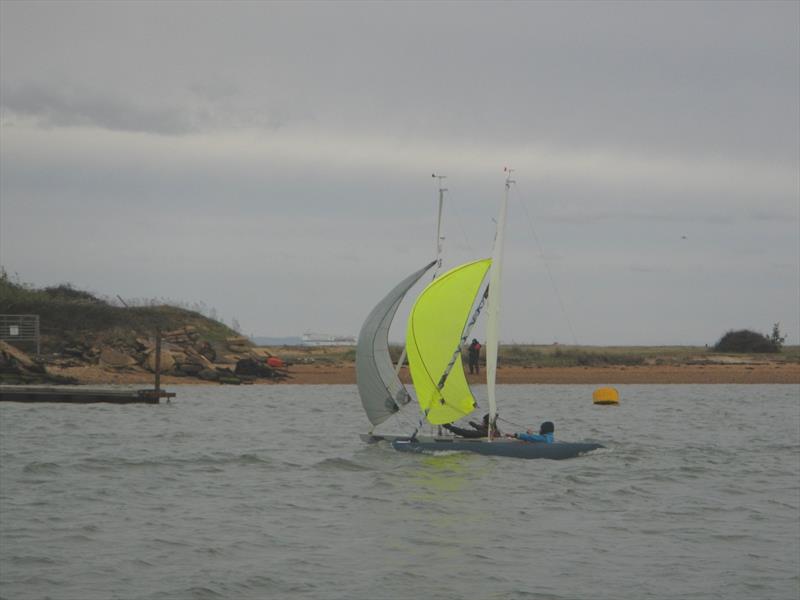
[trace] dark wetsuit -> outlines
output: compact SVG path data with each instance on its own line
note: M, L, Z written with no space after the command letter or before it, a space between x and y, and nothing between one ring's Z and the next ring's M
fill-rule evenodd
M470 421L469 424L474 428L471 430L462 428L448 424L443 425L444 428L461 437L468 438L477 438L488 437L488 427L487 425ZM496 428L493 433L493 437L500 437L500 433Z

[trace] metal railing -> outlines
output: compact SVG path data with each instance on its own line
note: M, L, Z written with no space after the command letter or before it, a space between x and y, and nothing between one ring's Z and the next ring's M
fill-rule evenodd
M35 344L37 357L40 353L40 324L39 315L4 315L0 314L0 340L11 343L22 342L31 342Z

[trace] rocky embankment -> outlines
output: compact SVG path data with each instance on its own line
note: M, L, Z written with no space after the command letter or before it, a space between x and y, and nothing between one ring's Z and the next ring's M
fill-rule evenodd
M39 384L43 383L62 384L78 383L76 379L49 372L43 361L34 359L24 352L7 343L0 340L0 383L11 384Z
M0 383L9 384L52 383L132 383L152 378L156 370L156 342L154 338L120 336L116 338L75 340L58 352L35 357L13 346L0 342ZM257 381L282 381L289 377L286 363L265 350L254 347L248 339L243 337L230 337L214 344L202 338L195 327L189 325L178 329L163 332L161 337L160 372L165 381L175 380L188 382L192 380L236 384Z

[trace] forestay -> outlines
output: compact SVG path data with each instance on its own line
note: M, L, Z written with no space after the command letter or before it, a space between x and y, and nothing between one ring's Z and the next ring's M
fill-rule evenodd
M421 410L431 424L451 423L471 413L477 405L465 377L461 360L455 360L441 387L440 382L461 342L461 337L482 283L491 264L491 259L483 259L456 267L433 281L420 294L411 311L408 322L406 341L410 371Z
M501 202L497 225L492 258L487 309L486 340L487 338L486 359L487 391L489 408L490 422L495 424L497 412L496 395L496 375L499 340L499 327L501 304L503 258L504 254L504 236L506 221L509 188L511 183L510 172L505 185L505 194ZM491 426L488 431L491 440Z
M433 261L403 280L378 303L369 314L360 331L356 351L356 371L358 388L363 406L368 418L373 425L378 425L398 411L400 406L408 403L410 399L393 366L388 347L388 336L391 323L405 295L414 285L437 261Z

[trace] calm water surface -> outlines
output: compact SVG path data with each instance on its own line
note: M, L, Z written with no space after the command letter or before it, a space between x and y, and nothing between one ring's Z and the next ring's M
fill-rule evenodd
M589 386L501 386L501 416L524 426L553 419L559 439L603 441L609 448L568 461L519 460L466 454L404 455L384 445L364 445L357 436L368 428L354 386L179 387L177 400L159 406L0 404L0 597L7 599L195 599L238 598L347 599L461 598L612 599L797 599L800 592L800 386L622 386L620 407L593 407Z

